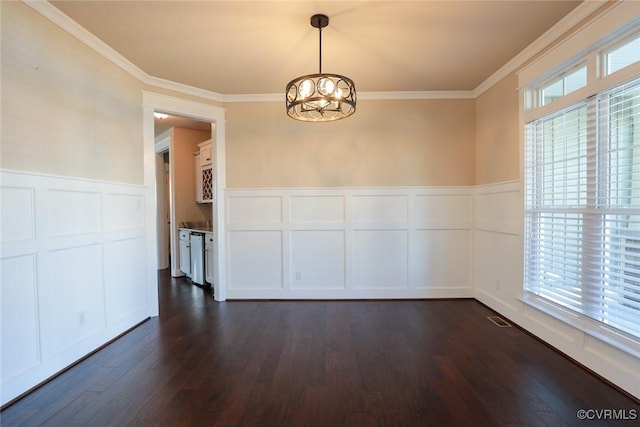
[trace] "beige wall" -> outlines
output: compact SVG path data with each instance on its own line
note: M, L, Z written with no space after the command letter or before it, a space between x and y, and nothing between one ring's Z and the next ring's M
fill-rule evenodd
M483 184L518 179L518 121L516 79L513 74L475 100L359 101L357 114L346 120L321 124L297 122L287 117L282 102L225 103L227 121L226 136L227 186L231 188L373 186L427 186ZM141 89L158 90L144 85L23 4L16 2L2 2L2 119L0 168L139 184L143 183Z
M196 202L195 160L194 153L199 150L198 144L210 138L211 132L207 132L181 128L173 128L170 151L171 179L173 187L174 198L175 220L178 226L182 222L199 222L212 220L210 205L201 205Z
M1 1L2 60L1 79L2 110L1 125L0 168L137 184L143 184L142 113L142 85L135 79L105 59L22 3Z
M308 123L291 120L285 113L284 102L244 103L227 104L226 150L227 184L229 188L292 187L411 186L474 185L474 100L411 100L407 101L358 101L358 111L349 119L327 123Z
M475 184L478 185L515 180L519 179L519 112L517 84L517 76L513 72L476 99L475 126Z

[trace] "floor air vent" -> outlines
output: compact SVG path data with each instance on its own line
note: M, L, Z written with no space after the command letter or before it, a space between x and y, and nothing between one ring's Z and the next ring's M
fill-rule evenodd
M508 322L502 318L498 316L487 316L487 320L488 319L497 326L500 327L512 327L512 325Z

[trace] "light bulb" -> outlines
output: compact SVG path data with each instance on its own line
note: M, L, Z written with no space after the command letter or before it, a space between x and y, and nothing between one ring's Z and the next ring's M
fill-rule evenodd
M329 95L333 93L335 89L335 84L332 79L324 77L325 78L321 78L318 82L319 92L323 95Z
M304 98L308 97L313 94L314 90L314 85L312 80L307 79L303 81L300 85L299 90L300 97Z

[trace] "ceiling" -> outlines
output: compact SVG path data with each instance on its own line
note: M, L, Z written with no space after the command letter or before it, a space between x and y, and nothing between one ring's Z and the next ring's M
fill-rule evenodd
M156 136L173 127L178 127L211 132L212 128L211 123L199 121L184 117L171 115L169 115L165 118L154 117L154 133Z
M309 17L317 12L330 16L329 26L323 30L323 71L347 75L355 81L358 92L433 91L473 90L577 6L581 1L512 0L508 1L253 1L180 1L55 1L51 3L149 75L225 95L239 95L283 93L287 82L300 75L314 73L318 71L318 31L309 24Z

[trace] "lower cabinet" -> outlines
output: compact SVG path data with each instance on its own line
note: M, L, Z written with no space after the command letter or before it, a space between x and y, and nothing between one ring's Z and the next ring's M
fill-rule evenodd
M206 282L212 285L214 284L214 233L205 233L205 278Z
M187 277L191 278L191 267L190 244L190 231L179 229L179 237L180 249L179 253L180 263L180 269Z

